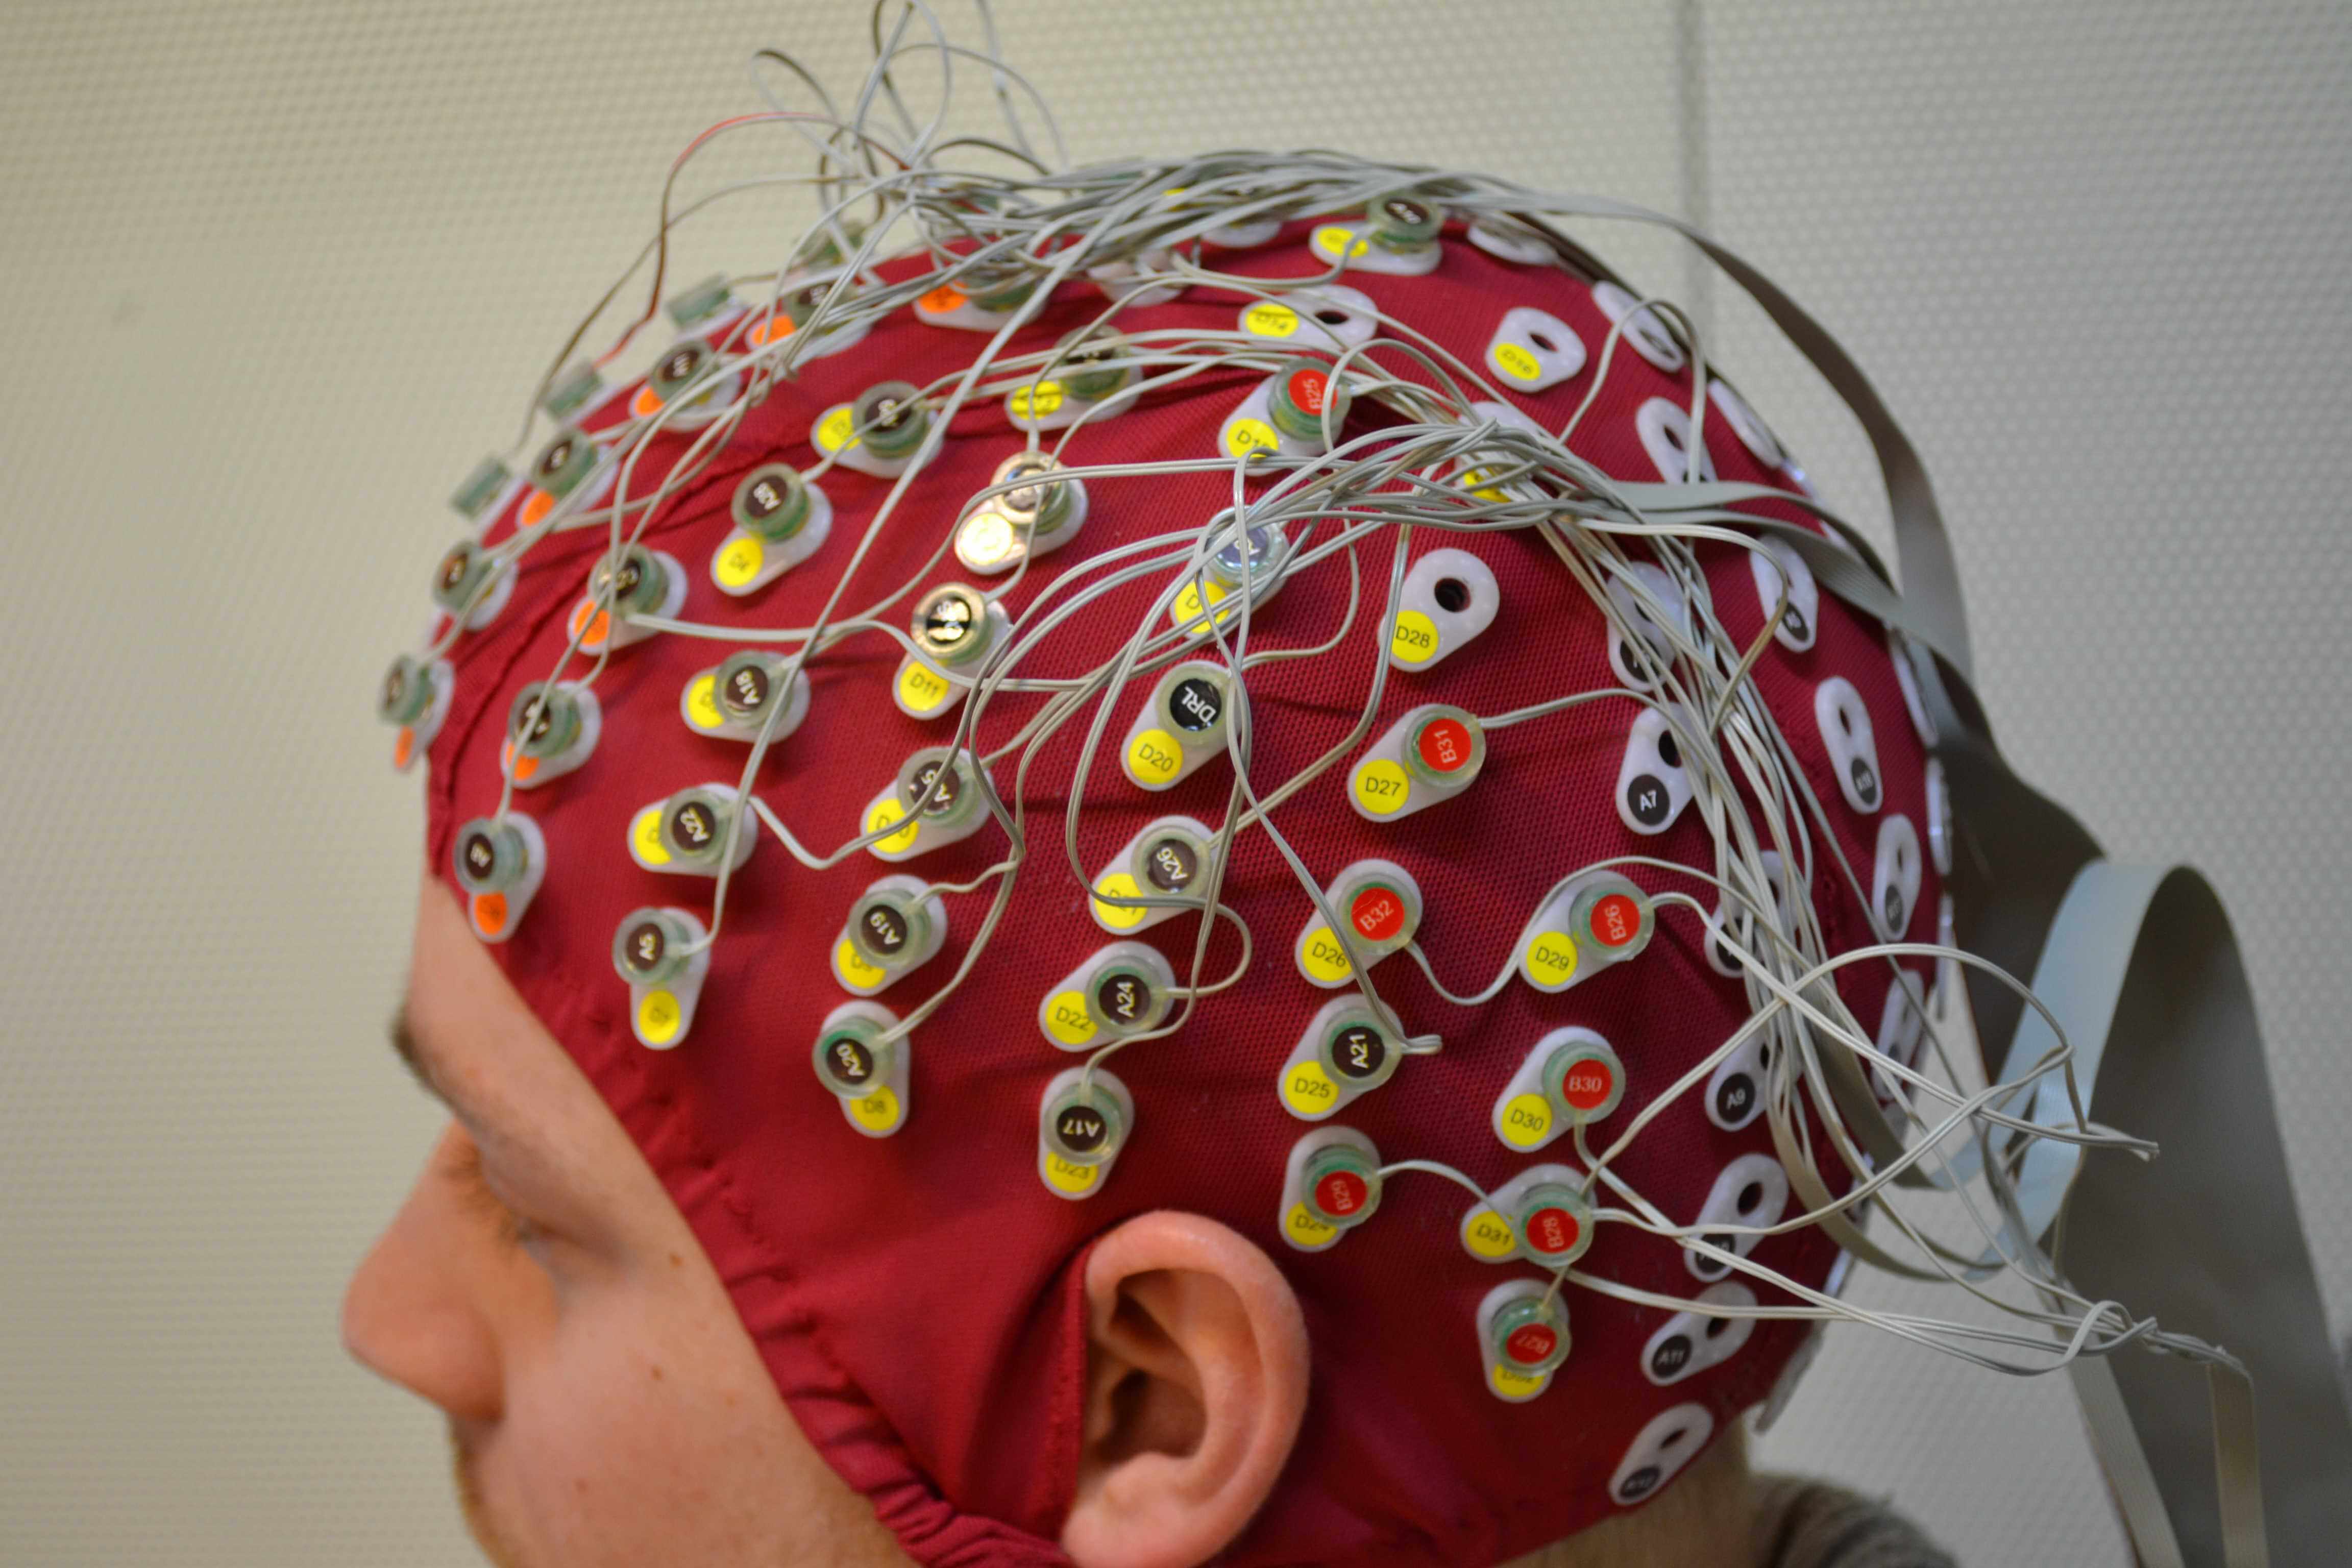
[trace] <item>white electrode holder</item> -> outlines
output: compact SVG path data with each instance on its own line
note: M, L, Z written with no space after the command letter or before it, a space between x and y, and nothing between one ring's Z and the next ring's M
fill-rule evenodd
M862 892L832 947L831 967L837 984L860 997L876 996L939 954L948 936L948 917L942 898L922 879L906 874L893 874L877 879ZM898 893L911 902L897 913L902 921L911 913L916 930L897 932L905 948L895 962L877 963L853 937L849 922L876 893Z
M835 1096L845 1121L863 1136L875 1139L888 1138L903 1129L911 1112L911 1073L912 1037L908 1035L891 1042L877 1082L861 1096L843 1093L828 1083L826 1089ZM887 1006L871 1001L856 1000L841 1004L826 1015L820 1026L820 1040L848 1021L861 1020L885 1031L898 1026L898 1016Z
M1177 663L1161 675L1150 700L1136 711L1119 748L1120 765L1130 781L1144 790L1160 792L1172 787L1225 752L1230 730L1231 675L1226 666L1214 660L1194 659Z
M715 859L686 858L675 854L665 837L665 822L688 804L683 797L698 796L707 815L686 826L725 833L724 817L710 806L730 807L741 798L733 785L715 782L690 788L648 804L632 814L627 842L633 860L644 869L667 875L715 877L720 868ZM749 858L757 840L760 824L756 814L743 810L729 869L739 868Z
M680 1045L690 1032L709 966L709 930L688 910L669 906L663 911L683 930L690 943L697 948L679 974L656 983L631 980L629 985L631 1026L636 1040L649 1049L667 1050Z
M1150 821L1108 858L1092 881L1089 912L1097 927L1114 935L1132 935L1200 906L1200 904L1153 906L1112 903L1106 900L1186 897L1207 878L1215 833L1198 818L1168 815Z
M1588 1027L1570 1026L1553 1029L1536 1041L1497 1096L1491 1115L1491 1126L1498 1141L1513 1152L1527 1153L1542 1150L1579 1123L1602 1121L1621 1104L1625 1087L1623 1065L1605 1038Z
M1621 340L1651 363L1670 375L1680 374L1688 362L1679 341L1653 308L1642 304L1632 293L1614 282L1601 280L1591 285L1593 300L1612 323L1622 324Z
M1479 557L1460 549L1444 548L1423 554L1408 570L1401 588L1397 614L1391 626L1388 658L1392 668L1411 672L1430 669L1490 628L1499 609L1499 589L1492 570Z
M1583 982L1604 968L1634 959L1646 948L1656 929L1656 911L1649 895L1620 872L1601 868L1570 878L1549 897L1523 930L1514 961L1522 980L1539 992L1555 994Z
M1687 737L1699 732L1695 716L1682 703L1642 707L1631 724L1613 796L1620 819L1630 831L1647 837L1664 833L1670 829L1696 794L1698 779L1683 754Z
M1435 270L1441 259L1442 245L1436 241L1405 251L1391 250L1374 242L1369 236L1375 225L1367 220L1336 220L1317 225L1309 236L1309 249L1320 269L1339 262L1349 269L1374 274L1413 277L1424 276Z
M546 867L546 846L542 831L532 818L510 810L501 819L518 834L524 845L523 869L515 883L506 889L469 893L466 901L468 924L478 939L487 943L502 943L513 935L543 883Z
M1323 890L1324 903L1350 929L1344 943L1327 923L1320 910L1311 909L1294 944L1294 961L1300 973L1312 984L1328 990L1350 984L1356 972L1349 947L1367 967L1403 947L1416 934L1423 914L1423 898L1416 881L1402 867L1383 858L1366 858L1347 865Z
M1166 957L1148 943L1115 941L1094 952L1046 992L1038 1007L1037 1020L1042 1035L1057 1049L1071 1052L1087 1051L1113 1039L1157 1026L1172 1008L1176 977Z
M1403 1055L1398 1032L1382 1023L1360 997L1353 993L1330 999L1312 1016L1276 1074L1276 1095L1289 1114L1307 1121L1323 1121L1361 1096L1385 1084L1398 1070Z
M1307 1201L1306 1171L1311 1157L1328 1148L1347 1147L1360 1152L1375 1169L1380 1163L1379 1152L1370 1138L1351 1128L1334 1126L1313 1129L1296 1141L1287 1157L1276 1214L1278 1226L1286 1241L1297 1251L1321 1252L1336 1245L1351 1226L1334 1226L1314 1213Z
M1394 822L1459 795L1474 784L1486 764L1486 749L1484 731L1474 715L1448 704L1423 704L1402 714L1355 763L1349 776L1348 797L1358 815L1371 822Z
M576 705L578 727L570 742L552 754L539 757L520 752L514 735L509 734L500 742L500 766L510 773L517 789L537 789L580 768L593 754L602 735L601 702L584 681L564 680L554 683L555 689L570 697Z
M1688 1310L1676 1313L1650 1336L1641 1355L1644 1378L1656 1386L1668 1386L1724 1362L1743 1347L1752 1333L1756 1321L1753 1317L1717 1315ZM1751 1289L1736 1281L1723 1281L1698 1292L1696 1301L1730 1308L1753 1309L1758 1301Z
M985 662L987 649L998 647L1012 630L1009 614L1001 604L991 598L986 605L986 639L970 660L953 669L910 649L902 658L890 685L893 701L904 714L919 721L934 721L951 714L967 694L974 672Z
M709 577L720 592L737 597L751 595L814 555L828 540L834 514L833 503L820 486L806 484L809 512L797 531L781 542L764 539L740 527L732 528L713 552Z
M1498 1320L1506 1308L1523 1301L1540 1301L1547 1294L1548 1283L1521 1277L1499 1283L1481 1300L1475 1317L1483 1378L1491 1394L1507 1403L1523 1404L1537 1398L1548 1389L1557 1368L1527 1373L1511 1364L1497 1336ZM1556 1321L1546 1325L1563 1343L1569 1337L1565 1302L1555 1297Z
M1754 541L1758 548L1748 558L1760 615L1768 621L1780 605L1785 589L1789 606L1774 633L1775 640L1791 652L1807 652L1814 644L1819 614L1819 589L1811 572L1794 548L1780 538L1761 534Z
M984 800L979 798L979 764L968 750L952 752L969 773L954 785L960 794L949 809L935 814L938 800L917 814L910 809L922 792L919 779L910 779L908 767L902 767L899 777L869 800L860 813L861 833L873 834L895 828L866 846L868 853L887 862L903 862L958 843L976 834L992 819ZM925 756L945 758L948 748L929 748L909 759L910 765ZM960 793L972 791L969 799Z
M1755 1234L1708 1233L1708 1226L1735 1225L1746 1227L1768 1227L1780 1222L1790 1193L1786 1171L1776 1158L1759 1152L1737 1156L1720 1172L1693 1224L1698 1239L1745 1259L1761 1238ZM1709 1283L1727 1278L1733 1271L1733 1266L1686 1246L1682 1256L1691 1275Z
M1098 399L1087 399L1073 392L1066 381L1050 377L1019 384L1007 393L1003 403L1006 417L1013 428L1024 431L1047 432L1065 428L1084 420L1092 427L1120 416L1134 408L1141 395L1140 377Z
M1517 307L1506 310L1490 337L1484 357L1485 367L1496 374L1504 386L1528 395L1543 391L1580 374L1588 361L1585 345L1570 325L1553 314L1532 307Z
M394 770L404 773L426 752L447 719L454 695L455 680L454 665L446 658L438 658L423 667L423 673L430 684L430 700L425 711L410 723L400 726L395 734L394 752Z
M1540 1163L1525 1168L1490 1194L1465 1209L1456 1231L1465 1252L1478 1262L1497 1265L1524 1260L1547 1268L1559 1267L1538 1258L1526 1243L1520 1216L1534 1188L1549 1185L1580 1190L1586 1182L1584 1173L1565 1164ZM1591 1221L1588 1205L1580 1221L1589 1230Z
M716 666L696 672L681 689L679 706L680 715L688 729L698 735L745 742L756 742L766 721L764 713L746 719L736 716L719 701L716 681L721 667ZM769 733L772 741L781 741L796 731L806 717L811 699L811 681L804 668L795 672L785 697L785 711L776 719Z
M627 616L615 603L601 607L592 594L577 601L567 623L567 632L577 637L580 652L593 656L623 648L655 636L655 629ZM646 552L663 570L664 597L652 615L657 618L675 618L683 608L688 584L681 563L666 552L647 549Z
M1085 1067L1072 1067L1052 1077L1040 1099L1037 1169L1041 1182L1055 1195L1076 1202L1089 1198L1101 1190L1135 1129L1135 1107L1132 1095L1122 1082L1107 1069L1095 1068L1090 1075L1093 1089L1108 1096L1118 1119L1108 1153L1093 1163L1075 1163L1053 1147L1046 1128L1046 1119L1065 1092L1075 1089L1088 1071Z
M1358 289L1334 283L1318 283L1310 288L1285 290L1276 300L1255 301L1241 310L1236 329L1249 338L1288 348L1304 348L1336 353L1361 347L1378 336L1380 313L1374 300Z

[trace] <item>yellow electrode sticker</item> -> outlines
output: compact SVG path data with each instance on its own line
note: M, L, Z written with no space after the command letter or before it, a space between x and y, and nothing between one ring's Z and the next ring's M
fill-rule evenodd
M1533 382L1541 374L1541 367L1533 354L1519 345L1506 342L1495 343L1490 353L1490 360L1500 373L1519 382Z
M1275 451L1278 448L1279 439L1274 428L1265 421L1254 418L1235 419L1225 432L1225 444L1228 455L1244 459L1256 450Z
M896 1127L901 1117L900 1102L894 1090L885 1085L869 1095L846 1101L850 1113L860 1125L874 1131L887 1131Z
M1286 1234L1294 1244L1306 1247L1318 1247L1327 1245L1339 1235L1338 1227L1316 1218L1301 1202L1294 1203L1285 1217L1284 1227Z
M898 679L897 690L901 702L917 716L929 716L946 706L955 687L947 679L919 660L910 658L902 667Z
M1127 760L1130 773L1139 781L1149 784L1165 783L1174 779L1181 766L1181 759L1179 744L1166 731L1154 726L1136 735L1129 743Z
M873 833L906 819L908 815L905 806L894 796L887 796L877 801L868 811L865 820L865 832ZM902 852L911 847L917 839L920 823L908 819L906 827L875 841L873 847L891 853Z
M1016 386L1007 397L1007 409L1012 417L1019 419L1046 416L1056 412L1064 401L1064 388L1058 382L1045 381L1033 384L1025 384Z
M640 1036L648 1045L660 1046L668 1044L677 1035L683 1014L677 997L669 990L657 988L646 992L637 1005L636 1022Z
M843 405L828 412L820 421L815 433L818 446L828 454L836 453L857 443L855 415L849 405Z
M1551 1106L1542 1094L1530 1091L1515 1096L1506 1106L1501 1121L1501 1133L1506 1142L1518 1148L1532 1148L1543 1141L1550 1131L1553 1116Z
M1286 1070L1280 1087L1281 1099L1290 1110L1304 1117L1319 1117L1332 1110L1337 1099L1337 1087L1318 1060L1307 1059L1294 1064Z
M1528 1375L1512 1370L1497 1361L1490 1367L1490 1380L1496 1392L1510 1398L1525 1398L1541 1391L1545 1384L1548 1374Z
M1517 1249L1517 1237L1509 1222L1491 1208L1482 1205L1474 1208L1465 1215L1462 1227L1462 1237L1468 1249L1481 1258L1497 1261L1507 1258Z
M1556 931L1539 931L1530 942L1523 961L1523 970L1529 982L1540 986L1558 987L1565 984L1575 974L1579 962L1576 945L1567 933Z
M1255 335L1278 339L1289 338L1298 331L1300 321L1297 312L1286 305L1272 302L1261 302L1249 307L1243 318L1244 330Z
M735 589L748 584L759 573L764 562L764 550L760 541L751 535L740 532L731 536L722 547L718 556L717 579L724 586Z
M1317 251L1330 258L1359 258L1368 253L1369 242L1344 226L1326 225L1314 231L1313 245Z
M688 708L691 721L697 729L704 731L718 730L725 721L715 699L716 680L714 672L698 676L688 689Z
M1049 1151L1045 1155L1044 1167L1046 1179L1055 1189L1073 1194L1083 1194L1092 1189L1099 1175L1099 1167L1077 1165Z
M1349 978L1353 971L1346 952L1328 927L1319 924L1309 931L1301 945L1304 965L1311 977L1335 984Z
M1492 478L1492 471L1482 468L1465 469L1460 481L1478 498L1491 502L1501 503L1509 499L1498 487L1479 488Z
M1141 907L1115 905L1103 901L1106 896L1113 898L1135 898L1140 896L1140 889L1131 875L1124 871L1113 871L1105 874L1096 884L1092 910L1099 922L1121 931L1133 929L1142 921L1149 911Z
M1433 621L1424 613L1414 610L1402 610L1398 615L1391 637L1391 654L1398 662L1416 666L1425 663L1433 656L1437 647L1437 633Z
M1203 615L1204 608L1213 609L1228 597L1228 590L1213 581L1203 579L1184 584L1170 608L1171 626L1181 626ZM1206 636L1212 620L1223 626L1233 611L1223 610L1192 626L1187 635L1194 637ZM1206 584L1205 606L1201 584Z
M1081 1047L1090 1042L1097 1031L1097 1026L1087 1008L1084 996L1076 989L1055 994L1049 1002L1046 1011L1047 1029L1056 1041L1069 1047Z
M671 856L662 842L660 833L661 805L657 804L642 810L631 824L630 834L633 850L641 862L655 866L667 865L671 859Z
M1390 815L1401 809L1407 802L1410 791L1409 780L1401 766L1391 759L1377 758L1366 762L1356 770L1351 785L1356 800L1367 811L1381 816Z
M834 956L835 973L844 984L854 989L872 989L882 984L887 978L886 971L866 962L857 952L852 943L845 937L837 942Z

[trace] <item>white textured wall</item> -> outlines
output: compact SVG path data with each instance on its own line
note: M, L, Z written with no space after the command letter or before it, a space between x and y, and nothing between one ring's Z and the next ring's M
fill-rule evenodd
M863 52L864 5L15 1L0 12L0 334L19 369L0 381L0 510L14 584L0 710L6 1019L0 1055L0 1563L429 1565L470 1561L448 1507L432 1419L341 1362L333 1330L341 1279L404 1184L434 1121L378 1038L402 965L418 819L414 784L389 775L367 698L387 652L414 633L454 479L507 431L529 374L645 232L670 153L706 121L748 106L741 57L775 42L844 82ZM2331 288L2352 226L2352 21L2340 6L1958 4L1290 4L1038 0L1004 7L1007 46L1055 100L1077 155L1320 141L1691 209L1769 267L1849 341L1917 434L1955 521L1989 698L2014 756L2124 854L2191 856L2216 874L2243 926L2273 1044L2292 1157L2340 1323L2352 1299L2352 1070L2346 1066L2344 752L2340 423L2352 317ZM2117 1550L2062 1388L1996 1384L1851 1331L1835 1340L1767 1452L1887 1489L1975 1563L2112 1560ZM1720 289L1708 300L1735 373L1841 500L1867 500L1858 441ZM1591 235L1638 278L1708 300L1684 260L1650 239ZM767 258L773 237L719 216L695 231L686 265Z

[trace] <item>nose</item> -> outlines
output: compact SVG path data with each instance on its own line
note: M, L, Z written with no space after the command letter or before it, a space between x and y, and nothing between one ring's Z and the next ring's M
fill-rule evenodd
M495 1281L480 1258L480 1243L459 1198L439 1171L465 1133L453 1125L444 1135L413 1190L351 1279L341 1305L341 1330L345 1349L360 1364L461 1419L490 1423L501 1414L503 1376L490 1306Z

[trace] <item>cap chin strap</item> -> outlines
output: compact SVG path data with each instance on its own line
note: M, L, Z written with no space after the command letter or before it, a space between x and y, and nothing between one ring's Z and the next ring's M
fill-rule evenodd
M2101 1121L2155 1138L2163 1152L2154 1162L2084 1161L2079 1145L2039 1139L2023 1156L2017 1217L2076 1287L2095 1300L2129 1300L2161 1321L2218 1344L2226 1334L2245 1371L2210 1363L2203 1392L2154 1356L2078 1356L2068 1367L2097 1455L2143 1568L2266 1568L2273 1533L2290 1562L2337 1560L2352 1537L2352 1423L2285 1163L2251 988L2226 914L2210 884L2193 869L2115 867L2074 817L2021 781L2000 754L1969 683L1969 647L1953 552L1918 454L1853 360L1828 332L1749 264L1679 219L1597 200L1589 213L1654 224L1683 233L1750 295L1853 412L1869 437L1889 494L1902 582L1899 596L1866 547L1851 556L1808 531L1733 513L1797 547L1822 585L1912 638L1914 671L1937 732L1960 840L1950 887L1959 945L2016 973L2033 968L2032 989L2065 1028L2082 1095ZM1971 966L1968 995L1986 1056L2002 1055L2005 1079L2057 1046L2048 1021ZM1747 485L1628 486L1628 500L1670 510L1713 510L1778 492ZM2036 1092L2030 1115L2052 1126L2073 1121L2061 1080L2051 1075ZM1571 242L1534 222L1582 267L1608 275Z

